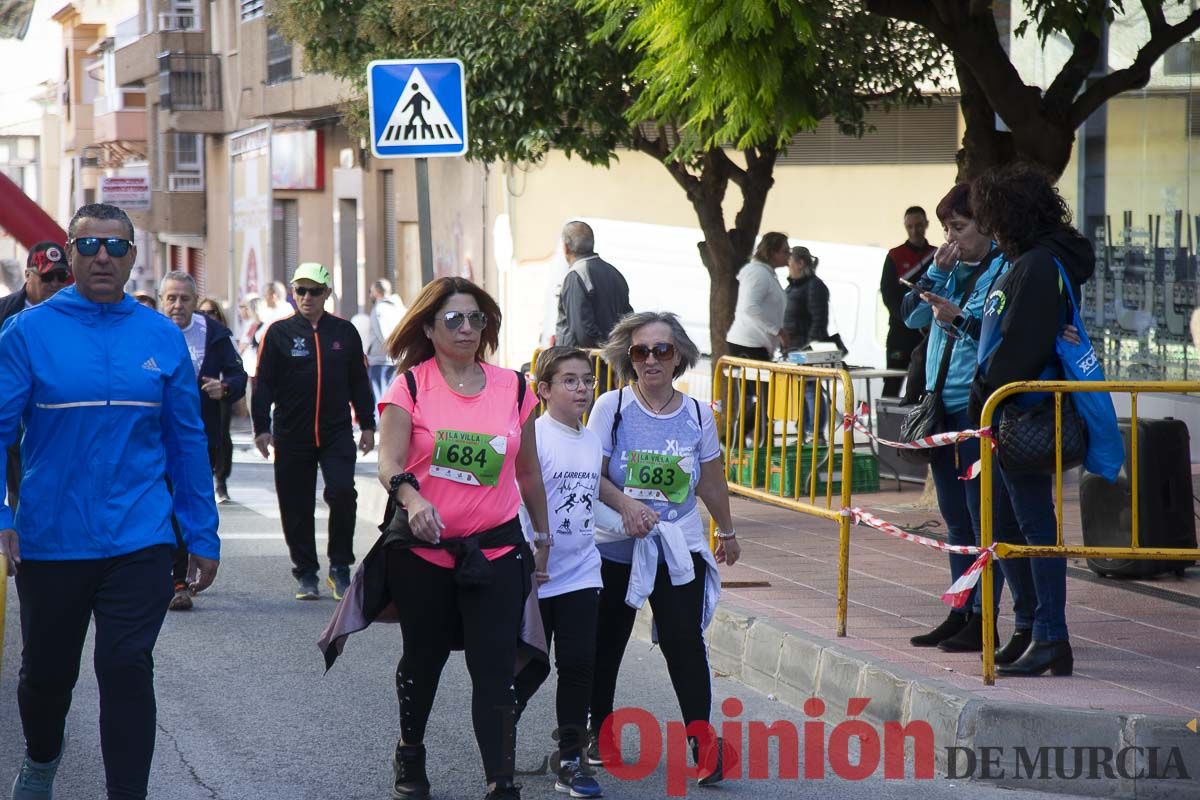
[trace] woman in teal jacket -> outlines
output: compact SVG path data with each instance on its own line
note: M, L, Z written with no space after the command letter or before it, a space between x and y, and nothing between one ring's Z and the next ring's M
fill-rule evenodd
M950 190L935 211L943 226L947 243L940 248L931 267L904 299L901 307L908 328L928 328L925 392L933 392L946 349L952 347L947 375L941 394L944 432L971 428L967 411L971 384L977 368L977 348L985 301L995 281L1009 266L999 248L978 230L970 206L969 185L960 183ZM949 545L977 546L980 534L980 493L978 481L962 481L959 476L979 458L979 440L971 439L934 450L931 465L940 510L946 523ZM980 590L976 589L962 609L952 609L946 619L930 632L913 637L910 642L916 647L934 647L951 652L980 652L983 646ZM1017 629L1031 629L1033 609L1028 591L1023 598L1018 588L1028 584L1025 575L1013 575ZM957 580L975 559L972 555L951 553L949 557L952 580ZM993 605L997 610L1007 569L994 582ZM1020 562L1027 574L1027 561Z

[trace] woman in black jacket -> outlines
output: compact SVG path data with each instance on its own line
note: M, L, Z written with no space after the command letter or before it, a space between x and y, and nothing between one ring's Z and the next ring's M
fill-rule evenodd
M971 202L979 228L990 233L1009 257L1012 267L996 281L985 303L979 347L979 367L970 394L969 416L977 424L986 399L1001 386L1018 381L1062 378L1055 342L1067 318L1069 304L1058 265L1062 266L1077 298L1081 284L1095 271L1092 245L1070 225L1070 210L1045 174L1031 165L1019 164L986 173L971 183ZM1065 620L1066 588L1066 559L1041 557L1030 559L1037 599L1031 642L1019 658L998 668L1000 674L1034 676L1050 670L1053 675L1071 675L1074 661ZM993 484L996 519L1014 516L1027 545L1053 545L1058 541L1051 474L1013 474L998 463ZM1029 406L1040 402L1042 397L1026 393L1007 401Z

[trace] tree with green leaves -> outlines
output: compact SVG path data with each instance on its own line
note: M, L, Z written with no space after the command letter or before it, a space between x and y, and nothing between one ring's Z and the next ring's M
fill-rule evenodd
M968 179L991 167L1019 159L1037 163L1056 176L1061 174L1070 159L1077 129L1108 100L1123 92L1144 87L1151 77L1151 68L1168 49L1200 29L1200 12L1190 0L1139 0L1146 23L1145 35L1131 64L1110 71L1100 62L1104 52L1103 28L1121 17L1130 17L1126 5L1133 7L1133 0L1023 0L1030 16L1014 31L1018 35L1035 34L1043 45L1052 37L1064 37L1071 45L1071 54L1045 90L1026 84L1012 62L998 27L993 0L865 0L865 7L880 17L919 25L936 37L952 53L960 86L966 129L959 161L961 178ZM995 123L997 114L1008 130L999 130ZM1179 19L1173 24L1168 19L1169 14Z
M702 256L711 278L710 308L711 352L721 355L737 298L737 272L748 259L757 238L778 155L797 134L831 115L848 134L862 133L865 107L924 102L922 91L937 87L946 75L944 47L913 26L864 14L847 0L385 0L276 0L272 9L287 37L303 44L309 68L333 73L363 88L367 64L373 59L456 56L467 70L470 157L484 161L535 162L552 148L602 167L629 148L657 158L686 193L703 233ZM724 207L730 182L739 189L741 202L730 227ZM351 112L364 116L365 98Z

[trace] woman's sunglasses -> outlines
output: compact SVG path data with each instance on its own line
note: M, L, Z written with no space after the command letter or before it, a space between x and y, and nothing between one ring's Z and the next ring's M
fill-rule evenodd
M463 312L459 311L450 311L443 314L442 319L447 329L452 331L456 330L462 326L464 322L468 323L470 328L481 332L486 328L488 321L488 317L486 313L482 311Z
M125 257L134 243L130 240L116 237L81 237L68 241L68 247L74 245L79 254L87 257L94 256L98 253L102 244L110 257L117 258Z
M670 343L658 343L652 346L642 345L632 345L628 350L628 354L632 362L637 363L645 362L652 353L657 361L662 362L673 360L675 353L675 346Z
M296 297L302 297L310 295L315 296L321 296L327 291L327 287L310 287L296 286L292 289Z
M213 308L202 308L199 312L207 316L218 316L218 310Z

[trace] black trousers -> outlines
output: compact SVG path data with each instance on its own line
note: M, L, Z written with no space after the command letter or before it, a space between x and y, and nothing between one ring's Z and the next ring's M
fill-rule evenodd
M744 435L748 437L754 437L755 431L755 410L760 408L756 398L758 385L756 381L746 379L744 406L747 413L745 424ZM747 347L727 341L728 352L730 356L763 361L771 361L771 354L765 348L757 347ZM764 444L770 431L766 429L768 416L764 405L759 412L762 417L756 445ZM741 384L740 379L734 382L733 394L735 398L740 390ZM736 433L739 429L739 422L736 416L733 420L731 430Z
M555 668L557 672L557 688L556 699L558 752L561 760L579 759L586 745L587 719L592 690L597 641L596 637L600 590L588 588L540 600L539 604L548 647L553 643ZM548 676L546 669L532 665L516 676L517 705L522 711Z
M231 433L232 408L229 402L223 401L219 403L220 415L218 421L218 429L208 437L209 442L208 451L211 466L214 477L221 482L227 481L231 473L233 447Z
M109 800L141 800L145 799L155 742L156 724L152 653L171 597L171 547L158 545L117 557L94 560L54 561L24 560L16 577L23 647L18 689L18 704L29 757L42 763L54 760L62 750L64 726L79 672L81 656L91 617L96 618L94 665L99 687L101 748Z
M516 549L492 562L492 580L487 586L464 588L457 584L452 570L429 563L410 551L394 549L387 551L388 590L398 610L404 645L396 676L402 741L407 744L423 743L442 670L454 645L461 641L472 684L472 721L487 780L510 778L514 775L516 694L514 686L514 672L524 604L525 579L521 551Z
M712 699L710 671L701 627L703 614L706 565L700 554L692 554L696 578L685 585L673 586L666 568L659 569L649 601L654 615L660 645L685 723L709 720ZM604 721L614 710L616 685L621 662L635 622L636 611L625 603L631 572L631 566L602 559L603 588L600 594L600 608L597 633L597 657L591 704L591 725L594 734L599 732Z
M353 437L348 433L320 446L276 440L274 473L283 530L293 564L293 576L298 577L319 572L319 564L315 540L315 499L317 471L319 467L325 483L324 499L330 510L327 553L330 567L354 564L353 543L357 503L357 493L354 486L356 451Z

